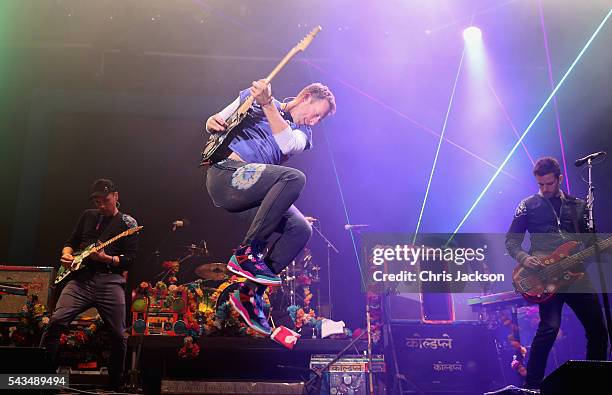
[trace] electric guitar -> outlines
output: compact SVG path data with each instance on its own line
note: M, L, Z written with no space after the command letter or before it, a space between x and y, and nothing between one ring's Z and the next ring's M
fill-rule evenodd
M248 110L252 107L254 96L249 96L238 108L236 111L225 120L226 128L223 132L216 132L211 134L202 152L202 161L200 165L206 165L218 162L228 157L231 153L229 146L236 133L235 128L246 118ZM309 33L294 47L290 50L280 62L266 78L268 84L280 71L298 52L303 51L308 47L316 35L321 31L321 27L317 26Z
M528 301L534 303L541 303L546 301L553 297L560 289L584 277L584 273L580 271L578 267L584 260L595 253L595 245L589 247L573 255L569 254L580 244L575 241L570 241L563 244L559 247L550 255L539 257L544 266L536 269L526 268L519 264L514 270L512 276L514 288ZM612 237L596 243L600 251L612 246Z
M133 234L140 231L143 227L138 225L137 227L131 228L100 244L96 243L92 243L85 248L74 255L74 259L71 265L67 268L61 265L59 269L54 283L57 285L76 272L87 266L83 264L83 261L90 255L101 250L107 246L122 238Z

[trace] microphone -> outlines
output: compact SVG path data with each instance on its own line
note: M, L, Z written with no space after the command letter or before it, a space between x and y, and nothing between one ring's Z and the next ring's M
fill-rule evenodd
M585 163L600 156L605 156L608 154L604 151L598 151L600 152L593 153L575 161L575 166L578 167L582 166Z
M345 230L349 230L353 229L369 227L371 225L369 224L345 224L344 227Z
M186 227L187 227L190 225L190 221L187 219L180 219L172 222L172 227L173 225L172 231L176 231L177 228Z

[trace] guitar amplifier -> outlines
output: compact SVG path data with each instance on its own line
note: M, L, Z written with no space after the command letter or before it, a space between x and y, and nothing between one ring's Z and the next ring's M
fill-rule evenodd
M51 285L54 278L54 267L20 266L0 266L0 283L10 286L17 287L22 287L27 289L26 295L18 295L4 294L0 300L0 317L5 317L20 316L21 311L27 300L29 295L36 294L40 303L44 305L48 308L52 290Z
M383 355L372 355L372 363L371 370L368 358L363 355L345 355L335 362L324 372L321 385L321 390L320 395L329 394L335 395L346 394L363 395L367 394L367 387L368 373L370 370L374 373L384 373L386 369ZM335 355L321 354L315 354L311 356L310 365L310 369L320 369L324 367L335 358Z

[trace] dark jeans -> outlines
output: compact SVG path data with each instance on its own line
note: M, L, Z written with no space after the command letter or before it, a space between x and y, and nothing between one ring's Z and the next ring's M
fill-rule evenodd
M527 368L526 387L538 389L544 377L547 359L558 333L560 326L563 306L566 302L574 312L584 328L587 341L586 360L607 360L608 337L598 296L594 293L559 293L550 300L539 305L540 322L532 343Z
M41 346L46 348L52 359L56 364L60 335L79 314L92 307L96 308L110 332L111 343L110 348L110 359L109 374L112 386L118 386L121 382L127 346L127 337L124 336L126 307L125 296L125 279L121 274L107 273L95 273L84 268L75 278L69 281L62 291L50 321L41 338Z
M265 261L276 274L282 271L299 253L304 248L312 233L311 226L300 212L293 204L299 196L305 184L305 176L301 171L287 167L275 165L246 163L229 159L211 166L207 173L206 183L207 189L215 205L233 213L237 213L251 224L242 245L263 244L269 247ZM281 234L277 239L272 238L275 233Z

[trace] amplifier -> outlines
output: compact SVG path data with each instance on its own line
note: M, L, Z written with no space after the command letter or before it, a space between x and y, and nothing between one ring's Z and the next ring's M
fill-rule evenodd
M22 287L27 289L27 295L13 295L9 294L3 295L0 301L0 317L20 316L22 307L26 302L29 295L36 294L40 303L50 308L49 304L52 287L51 286L54 275L55 269L51 267L21 266L4 266L0 265L0 283L11 286L18 287Z
M323 376L320 395L328 394L337 395L346 394L363 395L367 394L367 383L370 366L368 358L363 355L345 355L331 365ZM310 365L311 369L319 369L324 367L335 358L335 355L325 354L315 354L311 356ZM372 355L372 362L371 371L374 373L384 373L386 369L383 355Z
M457 293L453 294L443 293L428 293L424 294L416 293L400 293L391 295L385 296L383 305L389 318L392 322L403 323L410 321L414 322L433 323L450 323L456 321L474 321L479 319L478 313L473 311L468 303L469 299L478 295L470 293Z
M451 324L391 324L391 333L395 347L396 355L400 373L426 393L445 393L454 391L458 392L481 393L497 388L502 384L502 379L493 335L484 325L477 322L459 322Z
M331 365L328 370L330 372L369 372L369 361L367 357L363 355L345 355ZM336 357L332 354L312 354L310 361L310 369L319 369L324 367ZM384 355L375 354L377 355L372 355L372 367L371 371L375 373L383 373L386 371L385 364Z

